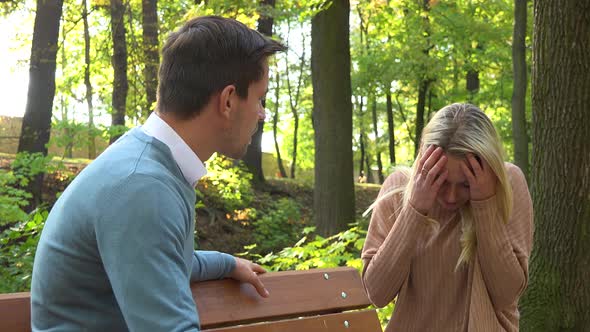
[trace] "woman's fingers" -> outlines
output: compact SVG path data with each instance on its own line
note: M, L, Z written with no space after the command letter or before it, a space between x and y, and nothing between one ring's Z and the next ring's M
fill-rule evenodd
M443 150L441 147L437 147L431 154L426 161L423 166L420 170L420 172L426 173L430 173L430 171L440 159L443 152Z
M441 173L441 172L446 170L445 166L447 161L447 157L445 155L441 155L436 162L431 168L426 168L430 170L428 172L427 179L428 183L434 183Z
M468 166L468 161L464 161L460 163L460 166L462 170L470 185L471 186L475 185L475 175L473 172L472 168Z
M436 146L435 145L431 145L429 146L428 146L422 155L418 163L418 170L420 170L423 168L426 161L430 156L432 153L436 148Z
M445 168L436 179L433 184L433 187L434 191L438 191L447 178L448 176L448 170L449 169Z
M469 153L466 157L468 164L470 167L473 173L476 177L480 176L483 172L483 159L479 158L482 161L481 165L478 161L473 154Z

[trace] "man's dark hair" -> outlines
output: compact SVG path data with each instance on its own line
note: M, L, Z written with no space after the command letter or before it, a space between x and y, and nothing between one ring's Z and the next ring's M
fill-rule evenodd
M172 113L182 119L191 118L199 114L203 107L208 103L211 96L229 85L235 85L238 96L245 99L248 95L248 88L251 83L260 80L264 72L263 63L265 58L277 52L286 50L285 46L279 42L271 39L235 20L214 16L205 16L192 19L179 29L169 35L162 51L162 60L159 71L159 78L157 108L162 113Z

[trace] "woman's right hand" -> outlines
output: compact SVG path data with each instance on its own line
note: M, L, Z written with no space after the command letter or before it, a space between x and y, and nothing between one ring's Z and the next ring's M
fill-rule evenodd
M440 188L448 176L448 171L445 166L448 158L443 154L443 148L431 144L421 156L414 174L413 188L409 202L418 212L424 215L428 215L436 199Z

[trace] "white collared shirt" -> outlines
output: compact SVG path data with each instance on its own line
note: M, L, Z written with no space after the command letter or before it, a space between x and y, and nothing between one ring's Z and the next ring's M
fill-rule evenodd
M207 173L206 167L196 154L180 136L163 120L153 111L142 127L140 127L142 131L167 145L171 151L173 157L180 169L187 182L195 187L199 179Z

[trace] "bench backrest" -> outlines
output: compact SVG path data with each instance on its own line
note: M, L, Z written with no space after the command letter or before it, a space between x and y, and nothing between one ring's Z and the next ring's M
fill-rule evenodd
M370 304L362 285L358 271L352 268L336 268L302 271L292 271L267 273L260 276L270 295L269 299L260 297L252 286L227 279L223 280L194 283L191 287L200 317L203 330L213 332L222 332L320 331L375 332L382 331L375 310L352 311L344 312L348 310L365 308ZM8 331L21 332L30 331L30 293L15 293L13 294L0 294L0 331Z

